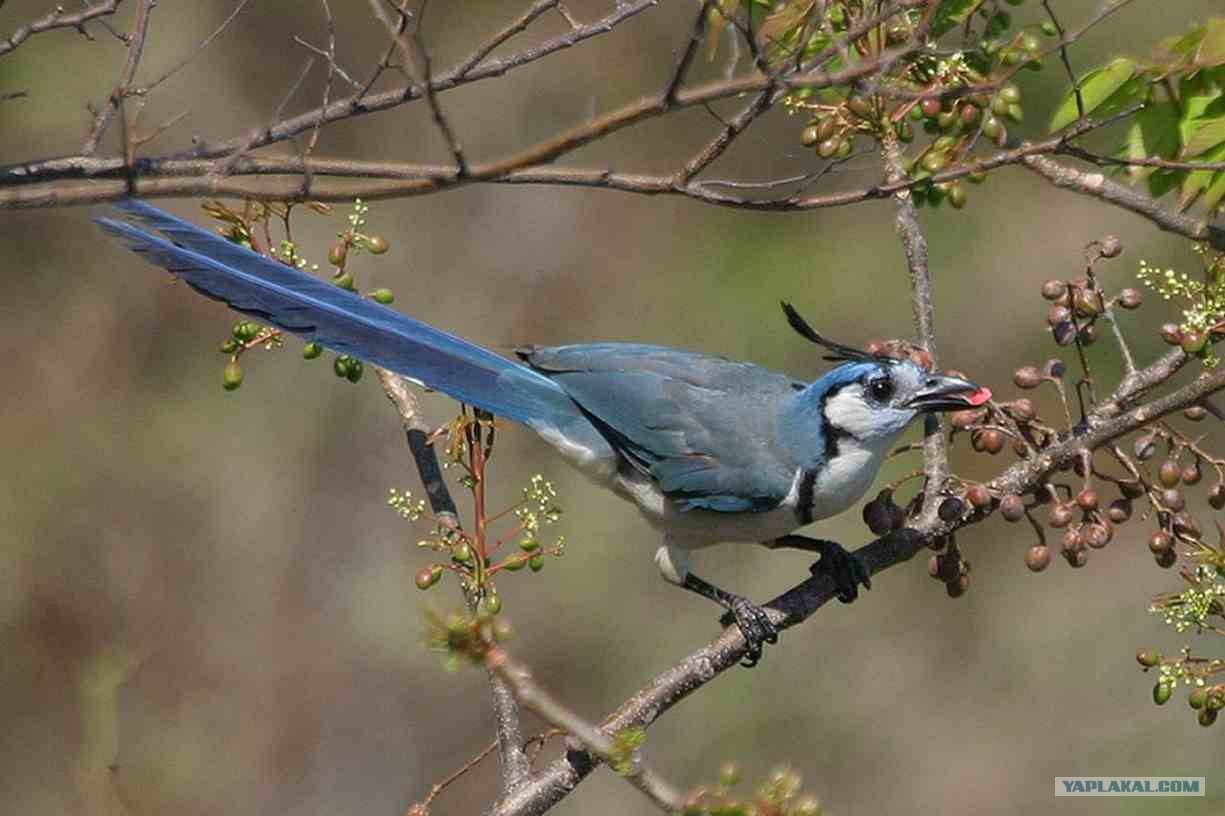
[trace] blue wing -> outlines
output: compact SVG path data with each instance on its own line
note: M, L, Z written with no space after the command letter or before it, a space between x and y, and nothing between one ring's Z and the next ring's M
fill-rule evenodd
M628 464L656 481L662 491L682 509L703 509L721 512L757 512L775 508L789 492L797 467L791 454L778 445L777 424L782 404L804 385L749 363L734 363L723 358L655 346L609 343L520 349L520 357L558 383L582 409Z

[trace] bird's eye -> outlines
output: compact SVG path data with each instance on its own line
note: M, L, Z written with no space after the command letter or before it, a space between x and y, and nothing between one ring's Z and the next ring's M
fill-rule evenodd
M879 402L886 402L893 396L895 389L894 383L890 377L886 376L871 379L868 384L869 393L873 399Z

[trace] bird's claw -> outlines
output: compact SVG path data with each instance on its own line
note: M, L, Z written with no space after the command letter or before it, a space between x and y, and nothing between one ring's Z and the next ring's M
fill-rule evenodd
M859 556L849 552L839 544L827 541L819 560L810 567L810 572L815 575L827 575L834 583L836 596L842 603L852 603L858 596L858 585L862 584L865 589L871 590L870 571Z
M745 598L736 596L729 605L729 611L746 642L746 653L740 664L749 669L759 662L763 652L763 644L776 644L778 639L778 628L770 619L765 609L752 603Z

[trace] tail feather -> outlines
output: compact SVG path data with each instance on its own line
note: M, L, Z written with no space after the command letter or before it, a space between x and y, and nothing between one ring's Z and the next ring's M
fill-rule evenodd
M137 200L119 204L129 222L104 217L97 220L102 229L151 262L166 269L206 296L228 304L231 308L330 348L407 376L456 399L494 414L542 428L571 422L578 410L555 382L529 368L372 301L263 256Z

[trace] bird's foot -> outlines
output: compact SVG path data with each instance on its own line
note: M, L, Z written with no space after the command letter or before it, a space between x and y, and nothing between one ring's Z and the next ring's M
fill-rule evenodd
M871 590L870 570L859 556L849 552L838 543L831 541L822 541L821 558L809 568L813 575L827 575L834 583L836 596L842 603L852 603L858 596L858 587L861 583L865 589Z
M770 619L765 609L752 603L746 598L739 596L731 596L728 608L730 614L746 641L746 653L740 664L749 669L759 662L763 652L763 644L776 644L778 639L778 629Z

